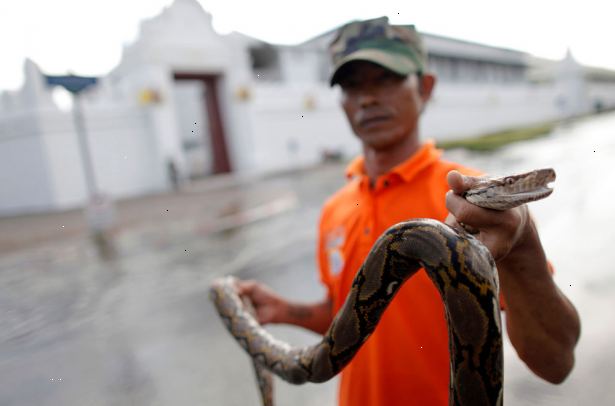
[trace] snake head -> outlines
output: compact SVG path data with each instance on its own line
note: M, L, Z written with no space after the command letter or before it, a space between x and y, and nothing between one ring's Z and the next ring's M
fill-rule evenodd
M469 202L481 207L499 210L505 210L533 201L543 199L551 194L554 190L547 185L554 181L556 177L555 171L551 168L545 168L518 174L500 177L480 177L474 185L464 193L464 196Z

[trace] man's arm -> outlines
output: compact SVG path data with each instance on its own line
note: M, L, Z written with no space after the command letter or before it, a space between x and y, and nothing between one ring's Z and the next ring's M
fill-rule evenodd
M331 307L331 301L327 298L320 302L308 304L300 303L289 301L278 295L265 285L255 281L238 281L237 284L239 294L250 299L255 309L257 319L261 324L276 323L293 324L310 330L320 334L324 334L332 322Z
M509 337L519 356L535 374L552 383L561 383L571 371L574 364L574 349L580 334L580 321L575 308L554 283L552 276L548 269L546 258L535 227L531 219L526 229L527 235L523 236L516 247L505 257L497 262L502 289L506 304L506 321Z
M472 186L474 178L464 177L455 171L448 174L448 181L452 191L446 195L446 205L453 217L446 220L450 225L460 221L480 231L477 236L487 247L496 261L502 290L506 304L506 321L510 339L519 356L535 374L552 383L561 383L570 372L574 364L574 349L580 334L580 320L575 308L556 286L549 271L544 251L534 224L525 205L501 212L481 208L471 204L461 197L461 193Z

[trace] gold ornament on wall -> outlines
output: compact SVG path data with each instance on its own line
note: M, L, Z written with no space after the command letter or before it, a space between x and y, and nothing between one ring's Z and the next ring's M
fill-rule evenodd
M311 111L316 109L316 100L314 96L310 94L308 94L304 97L303 102L303 106L305 110Z
M158 91L154 89L147 88L141 90L138 95L139 104L143 106L148 105L157 104L161 102L161 97Z
M239 86L235 91L235 96L238 100L243 101L247 101L251 98L251 94L250 89L246 86Z

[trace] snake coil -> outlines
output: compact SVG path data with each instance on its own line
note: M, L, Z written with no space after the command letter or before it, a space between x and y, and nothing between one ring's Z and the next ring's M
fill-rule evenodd
M344 368L375 329L383 313L403 284L423 268L436 287L443 301L448 328L450 359L450 381L449 404L457 406L490 406L503 404L503 358L498 276L494 261L488 250L478 239L466 232L432 219L415 219L392 226L379 237L353 280L349 295L320 342L311 346L296 348L274 338L259 324L237 294L233 277L216 278L210 286L210 296L227 329L252 358L256 369L264 405L272 405L271 378L267 369L291 383L318 382L329 380ZM502 210L548 196L552 190L545 185L555 179L555 173L551 168L500 178L485 178L466 194L466 199L479 206Z

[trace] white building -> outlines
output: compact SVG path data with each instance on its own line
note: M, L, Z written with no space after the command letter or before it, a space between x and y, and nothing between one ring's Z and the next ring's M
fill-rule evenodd
M185 183L193 178L226 172L259 173L315 164L328 154L336 153L348 156L358 153L358 144L354 139L338 105L338 90L328 88L329 64L326 49L334 30L295 46L277 46L237 33L221 36L212 29L211 16L194 0L177 0L156 17L142 22L137 40L124 49L120 64L83 95L83 105L96 182L100 191L119 198L163 191L172 187L174 177ZM561 63L541 60L520 52L425 34L431 68L440 78L433 99L422 122L422 136L443 139L479 134L589 112L593 108L615 108L615 71L580 67L569 54ZM0 214L8 215L22 212L64 209L84 205L87 193L72 115L56 106L42 73L33 61L25 61L25 83L19 91L2 93L0 103Z

